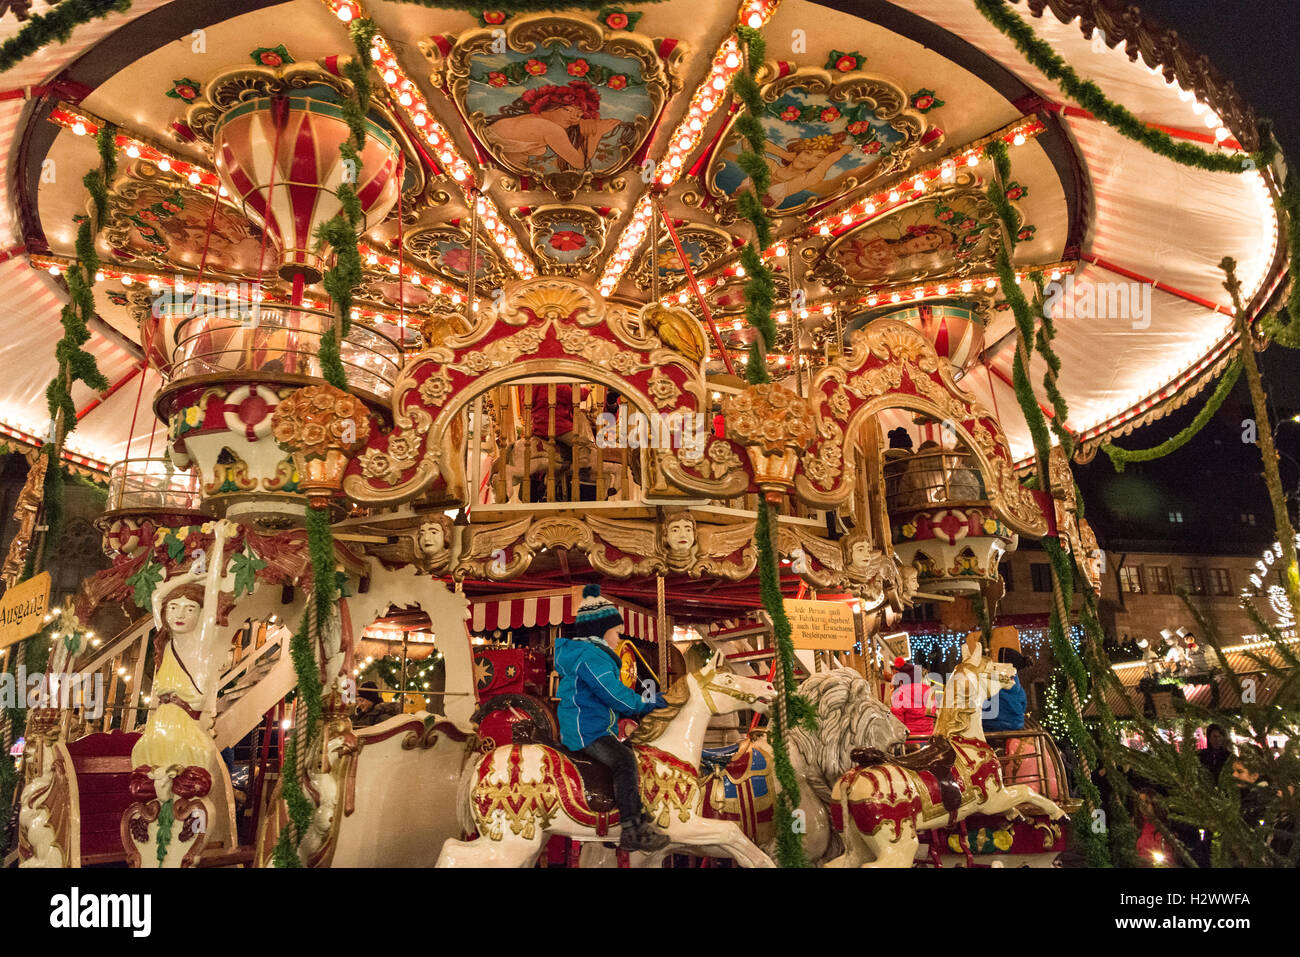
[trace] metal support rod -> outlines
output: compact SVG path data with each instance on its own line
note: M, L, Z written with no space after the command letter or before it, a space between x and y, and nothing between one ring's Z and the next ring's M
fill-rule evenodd
M722 340L697 279L669 217L667 213L659 203L655 202L654 205L662 217L681 261L689 283L705 318L706 323L722 356L723 362L728 374L735 375L735 368L729 353ZM656 273L658 269L652 269L652 274Z

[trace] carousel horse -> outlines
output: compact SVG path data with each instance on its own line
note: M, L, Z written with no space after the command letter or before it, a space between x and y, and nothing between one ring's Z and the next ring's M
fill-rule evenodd
M888 749L906 739L906 728L879 698L873 684L851 668L840 667L814 674L801 684L798 692L813 706L817 715L817 729L792 728L786 733L791 763L798 785L798 806L804 816L804 849L809 861L817 864L839 855L843 851L830 819L831 788L852 765L851 752L864 748ZM704 816L736 823L748 838L770 855L775 853L774 813L775 797L782 790L775 774L772 753L761 734L721 748L706 749L702 760L710 770L704 783ZM580 861L583 867L615 866L614 852L596 843L584 846ZM632 863L640 865L646 856L634 853Z
M884 751L906 739L906 729L878 697L872 683L850 668L841 667L812 675L800 686L799 692L817 711L817 729L811 730L796 726L787 733L791 763L799 785L798 806L804 813L804 848L810 862L821 862L839 851L829 812L832 785L852 766L850 755L855 749L872 748ZM775 837L771 823L774 798L781 790L774 769L771 751L763 741L747 741L705 754L715 765L706 794L705 815L737 822L748 837L770 854L775 851Z
M832 812L847 851L827 865L837 867L911 867L920 844L917 832L949 828L973 814L1013 816L1020 805L1028 805L1056 821L1066 815L1054 802L1023 785L1005 785L996 753L984 740L980 709L996 688L1011 687L1015 668L985 659L978 644L951 675L930 745L917 753L894 759L876 750L854 751L855 766L839 779L832 790Z
M584 842L619 841L619 828L607 772L554 743L518 743L496 748L470 764L462 777L456 800L464 831L479 835L472 841L447 840L436 866L530 866L553 834ZM736 823L706 818L703 813L703 783L699 767L709 716L749 709L765 713L775 693L768 681L722 672L723 656L699 645L686 654L687 675L675 683L666 696L669 706L646 715L629 741L636 753L643 806L658 826L666 830L670 845L649 858L653 865L674 847L687 847L709 856L730 856L744 866L773 867L771 859L745 836Z

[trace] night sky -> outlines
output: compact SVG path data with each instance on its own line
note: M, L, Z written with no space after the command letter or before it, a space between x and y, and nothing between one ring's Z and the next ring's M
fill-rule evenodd
M1253 105L1258 115L1273 119L1280 144L1293 162L1300 156L1300 62L1296 48L1299 37L1300 4L1293 0L1251 0L1247 3L1224 0L1137 0L1136 4L1149 18L1177 31L1196 50L1207 55L1222 75L1234 82L1239 92Z

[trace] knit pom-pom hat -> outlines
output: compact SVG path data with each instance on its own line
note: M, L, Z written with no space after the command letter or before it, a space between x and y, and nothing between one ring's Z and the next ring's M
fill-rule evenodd
M592 583L585 586L583 590L583 598L576 615L574 629L575 636L601 639L610 628L623 626L624 622L622 614L614 604L600 594L600 585Z

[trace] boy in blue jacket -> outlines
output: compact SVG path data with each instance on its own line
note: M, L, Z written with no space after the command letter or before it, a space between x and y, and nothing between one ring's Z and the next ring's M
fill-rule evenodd
M600 595L600 586L592 583L584 588L583 599L576 616L574 638L556 640L555 665L558 673L559 721L563 745L610 768L621 825L620 847L630 850L655 851L667 845L668 837L655 829L643 811L638 787L636 758L631 748L616 738L619 717L637 718L667 703L658 692L650 703L620 681L620 662L615 650L625 623L617 607Z

